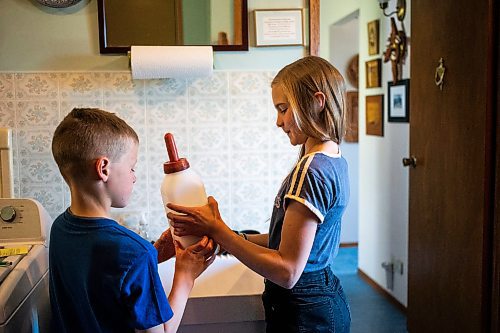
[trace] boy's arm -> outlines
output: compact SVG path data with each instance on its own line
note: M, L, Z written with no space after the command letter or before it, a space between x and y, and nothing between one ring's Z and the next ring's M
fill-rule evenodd
M172 288L168 298L170 306L174 314L170 320L158 326L145 330L136 330L136 332L153 333L175 333L179 327L185 308L189 295L194 285L195 280L215 259L214 251L215 249L213 241L208 239L208 237L203 237L200 241L184 250L180 246L177 242L175 242L176 260Z
M166 322L157 326L144 330L136 330L136 333L174 333L178 330L187 302L190 293L195 282L190 280L188 276L182 276L183 274L174 273L174 277L171 291L168 297L169 303L173 313L172 318Z
M175 256L175 248L172 235L170 228L163 232L158 240L153 244L156 249L158 253L158 263L161 263Z

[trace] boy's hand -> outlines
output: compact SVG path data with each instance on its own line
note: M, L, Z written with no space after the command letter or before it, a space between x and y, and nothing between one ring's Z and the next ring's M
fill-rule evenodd
M153 244L156 249L158 253L158 263L161 263L173 257L176 253L172 235L170 228L163 232L159 239Z
M205 235L200 241L184 249L183 250L179 242L175 241L176 260L175 267L176 272L182 272L188 274L194 280L214 261L216 257L215 253L216 247L214 242Z

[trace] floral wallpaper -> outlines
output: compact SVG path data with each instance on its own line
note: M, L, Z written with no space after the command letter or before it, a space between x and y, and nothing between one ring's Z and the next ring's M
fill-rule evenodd
M274 196L282 180L297 158L298 149L290 146L287 136L275 125L275 111L271 102L270 82L274 73L263 71L215 71L212 77L192 80L167 79L159 80L132 80L129 72L26 72L18 73L0 72L0 126L13 129L14 192L16 197L33 198L39 201L54 219L70 204L69 190L60 175L51 153L52 134L61 119L74 107L97 107L116 113L125 120L137 131L140 140L139 159L136 170L137 180L129 205L121 209L113 209L113 217L148 239L156 239L167 226L159 188L163 177L163 163L168 158L162 136L168 131L174 134L180 156L187 158L193 168L204 180L207 192L218 200L222 216L232 229L251 229L267 232Z

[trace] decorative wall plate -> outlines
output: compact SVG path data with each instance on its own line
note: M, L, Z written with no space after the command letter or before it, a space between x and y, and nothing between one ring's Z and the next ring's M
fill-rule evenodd
M359 73L359 54L355 54L349 61L346 69L346 73L347 79L350 84L357 89L358 89L359 76L358 71Z
M43 5L54 8L64 8L72 6L80 2L82 0L38 0L36 1Z

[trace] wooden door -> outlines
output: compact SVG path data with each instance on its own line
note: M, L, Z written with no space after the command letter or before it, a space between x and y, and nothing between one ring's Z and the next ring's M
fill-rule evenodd
M494 89L494 73L498 60L495 56L493 39L498 33L494 26L498 20L498 11L492 0L478 1L458 0L450 1L418 0L411 3L411 28L410 154L417 158L417 167L410 170L408 317L408 329L410 333L428 332L489 332L494 309L492 310L493 243L494 189L494 162L497 158L494 149ZM435 84L435 71L440 58L444 58L445 74L444 85L441 91Z

